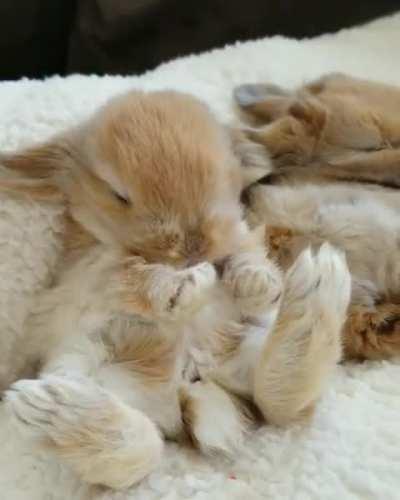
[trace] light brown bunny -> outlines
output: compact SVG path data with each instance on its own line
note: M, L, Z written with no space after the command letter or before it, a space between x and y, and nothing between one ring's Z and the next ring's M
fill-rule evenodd
M245 85L238 87L235 92L236 99L244 113L259 127L248 130L248 136L266 147L270 153L275 169L270 182L286 182L298 179L322 182L341 181L376 184L388 187L400 187L400 88L380 83L358 79L342 74L331 74L305 85L292 93L273 85L264 84Z
M262 233L248 230L239 201L241 187L270 166L263 148L246 140L240 132L221 127L204 104L187 95L171 92L140 93L134 91L110 102L87 122L43 144L1 159L9 174L0 180L0 188L13 193L23 193L42 200L59 199L65 206L64 255L53 285L38 297L36 307L26 325L26 360L41 362L38 380L19 380L6 394L6 405L13 419L71 467L85 481L121 489L134 484L156 467L161 457L162 436L175 439L185 431L202 451L231 450L238 446L252 416L250 409L254 403L269 422L282 425L310 414L341 354L340 332L349 298L349 276L343 256L327 244L314 254L305 250L283 278L277 265L267 257ZM277 324L271 331L264 316L275 314L279 304Z
M247 197L255 221L267 223L267 240L272 252L283 267L289 266L299 251L309 244L319 245L321 241L329 241L345 251L353 279L353 298L343 335L346 358L380 359L400 355L400 288L399 284L400 198L395 188L400 187L400 88L354 78L340 74L332 74L308 84L292 93L272 85L245 85L236 89L236 98L245 113L258 127L248 130L247 135L269 151L274 165L274 172L265 178L266 187L255 187Z

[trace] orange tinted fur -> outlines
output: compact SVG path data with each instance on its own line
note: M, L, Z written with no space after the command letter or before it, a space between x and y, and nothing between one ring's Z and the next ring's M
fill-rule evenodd
M305 85L294 92L289 92L270 85L254 85L244 86L242 92L253 92L252 101L243 103L243 110L252 119L257 119L258 128L254 128L248 132L249 137L268 148L272 156L276 170L272 177L274 182L331 182L337 180L341 181L380 184L392 187L400 187L400 89L394 86L355 78L342 74L332 74Z
M134 91L112 101L88 121L41 146L3 158L3 165L14 173L15 191L33 195L27 181L57 189L64 203L67 218L64 233L66 253L59 267L54 286L43 291L25 329L30 333L25 348L28 356L41 360L39 379L17 381L6 394L5 404L16 422L42 441L51 442L53 449L84 481L122 489L147 476L160 461L162 446L160 435L176 439L185 427L201 450L228 453L239 448L249 424L247 408L256 403L261 414L272 424L281 425L295 421L314 407L341 354L340 333L350 295L350 279L344 257L327 243L314 253L303 251L284 276L274 261L268 257L263 231L250 230L242 215L239 199L241 188L270 170L269 158L258 145L250 142L242 133L222 127L204 104L186 95L170 92L140 93ZM267 327L271 312L278 314L277 329Z
M41 361L39 380L17 382L6 396L7 404L15 420L48 443L86 481L121 489L147 475L159 462L161 450L160 433L170 438L180 435L184 418L178 395L183 387L188 391L187 404L196 400L195 428L190 430L202 449L227 451L243 437L245 420L233 394L252 400L252 374L257 356L257 346L264 343L266 328L245 323L277 307L281 292L281 272L267 257L260 232L251 232L243 218L239 198L243 186L261 176L270 167L268 156L239 132L221 126L203 103L189 96L173 92L131 92L111 101L84 123L40 145L0 159L11 175L0 182L0 188L40 199L57 194L65 207L64 250L53 287L43 291L25 329L30 332L25 349L27 361ZM51 422L40 416L44 400L54 416ZM76 426L70 426L71 415L80 415ZM214 433L215 419L222 425ZM35 418L27 416L35 408Z
M223 257L237 239L235 224L241 217L237 202L241 187L241 175L237 160L232 153L229 136L201 102L187 96L169 92L154 93L149 95L133 92L108 105L84 125L43 145L12 156L3 155L2 162L5 166L32 179L39 187L41 181L45 190L50 185L57 187L67 199L70 215L99 240L118 247L128 254L141 255L148 261L185 265L189 257L198 261ZM34 198L37 192L22 180L5 180L1 187L24 191Z
M400 88L393 86L355 78L342 74L331 74L291 92L269 84L243 86L238 93L238 100L251 94L249 102L243 101L242 110L256 126L247 131L247 135L260 144L264 145L271 154L274 168L269 180L271 184L289 185L294 184L300 192L303 185L315 184L328 187L336 182L353 183L355 201L362 186L372 190L370 197L378 196L386 205L386 194L373 191L371 186L396 188L400 187ZM397 290L383 290L379 302L373 305L352 304L343 332L345 357L353 359L382 359L400 355L400 341L397 317L400 309ZM291 265L301 249L309 245L318 245L324 240L323 230L298 230L284 226L272 227L266 226L266 242L277 261L285 268ZM364 250L361 245L359 251L360 259Z

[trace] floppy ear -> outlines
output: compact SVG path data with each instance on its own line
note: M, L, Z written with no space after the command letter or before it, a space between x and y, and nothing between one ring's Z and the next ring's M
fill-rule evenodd
M242 175L242 183L243 189L256 182L271 173L273 169L272 163L269 155L265 147L260 144L253 141L248 138L246 129L232 128L230 130L230 135L234 154L240 162Z
M21 195L27 195L34 199L52 201L62 199L62 194L58 186L57 179L60 173L65 167L67 160L71 155L70 149L67 141L58 138L37 146L11 154L0 154L0 164L1 168L0 183L0 191L4 191L10 194Z
M233 89L234 97L236 101L239 105L244 107L250 105L258 103L264 101L269 98L276 97L287 97L291 95L289 91L283 88L273 84L259 84L251 83L249 84L243 84L238 86Z
M293 99L294 94L278 86L271 84L244 84L235 88L233 92L233 96L236 103L246 116L257 122L267 123L275 120L285 115Z

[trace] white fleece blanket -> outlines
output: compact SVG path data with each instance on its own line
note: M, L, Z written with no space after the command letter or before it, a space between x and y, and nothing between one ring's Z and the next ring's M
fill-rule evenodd
M85 487L65 468L27 445L9 425L0 405L0 500L153 500L229 500L233 499L348 500L398 500L400 496L400 362L379 362L339 367L310 427L284 431L266 427L250 436L242 453L231 463L216 459L205 459L171 445L167 449L162 467L138 487L128 492L118 494ZM400 84L400 13L365 26L310 40L299 41L278 37L249 42L174 61L140 77L74 77L0 84L0 150L13 149L41 139L78 121L110 96L133 87L147 89L173 88L190 92L206 100L223 120L230 121L234 119L230 92L235 84L254 81L272 81L280 85L293 86L330 71L343 71L356 75ZM56 251L57 212L53 210L0 198L0 334L18 336L33 293L39 288L55 261Z

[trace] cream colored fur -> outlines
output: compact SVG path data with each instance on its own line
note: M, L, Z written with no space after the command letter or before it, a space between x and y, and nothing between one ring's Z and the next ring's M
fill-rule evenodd
M250 180L242 171L248 167L269 168L268 158L250 145L220 126L201 102L179 93L129 93L109 103L91 121L44 144L3 158L3 164L12 174L0 184L5 190L51 200L65 200L64 256L53 284L41 293L25 327L27 334L22 368L39 363L38 379L17 381L6 393L6 406L15 423L35 439L37 444L66 462L85 481L118 489L129 487L151 472L161 458L162 436L176 440L186 432L203 451L227 451L239 445L252 415L250 410L253 402L267 419L280 424L300 417L318 398L326 380L340 356L340 331L345 315L349 277L343 257L331 246L301 255L287 275L283 289L281 272L271 259L266 258L262 231L251 232L243 220L239 203L240 188ZM278 314L276 330L266 337L265 315ZM299 376L295 396L284 398L293 377ZM276 353L287 362L271 370L269 360ZM280 326L283 322L291 325L292 338L281 337ZM325 273L336 293L327 299ZM324 348L324 363L314 359L314 354ZM283 294L283 307L276 312ZM280 423L277 415L287 415Z
M294 92L266 84L251 84L238 87L235 94L237 101L250 118L259 120L261 127L247 131L251 137L265 146L273 159L273 171L264 180L270 187L252 189L246 193L254 223L266 225L266 242L275 257L284 268L290 266L300 251L309 245L317 246L326 240L345 251L352 276L352 299L343 333L344 359L386 359L400 354L399 256L398 186L399 178L399 120L400 88L339 73L333 73L307 83Z
M399 244L400 226L399 217L400 203L397 192L373 187L333 185L318 186L314 185L290 186L257 186L251 189L249 207L247 217L251 225L257 226L266 224L267 232L269 227L283 227L293 230L294 234L289 262L308 245L318 245L325 240L344 251L353 280L353 295L352 302L368 304L374 303L377 296L382 297L399 294Z
M46 353L40 379L16 382L7 393L7 406L17 425L57 456L67 462L83 480L120 489L131 485L149 473L159 462L162 446L159 432L169 437L176 437L181 431L191 404L190 433L204 451L217 450L229 452L240 443L248 421L235 397L253 398L267 419L274 423L283 424L302 416L305 408L317 399L340 355L340 330L344 320L349 277L344 260L332 247L324 246L314 258L309 251L302 255L287 275L282 308L278 315L277 326L266 339L263 327L246 327L238 333L245 338L241 348L224 363L212 355L214 347L213 329L221 322L221 304L216 300L193 320L187 322L179 334L185 341L185 349L177 356L171 378L162 382L145 380L111 357L109 347L118 345L127 336L159 335L162 339L176 337L170 328L154 332L153 328L139 319L112 315L106 307L108 293L99 293L101 282L107 277L107 269L98 264L84 280L78 272L57 291L46 292L40 303L46 310L36 321L32 334L38 333L40 340L36 347L41 351L46 344ZM202 381L193 383L184 368L192 362ZM293 326L279 340L281 323ZM84 324L90 319L99 329L87 331ZM322 352L324 356L316 360L315 355ZM293 376L298 384L291 388ZM100 259L102 265L108 264L106 259ZM269 357L278 361L270 365ZM181 407L182 389L185 402ZM229 309L229 320L234 313ZM304 316L299 324L299 314Z

